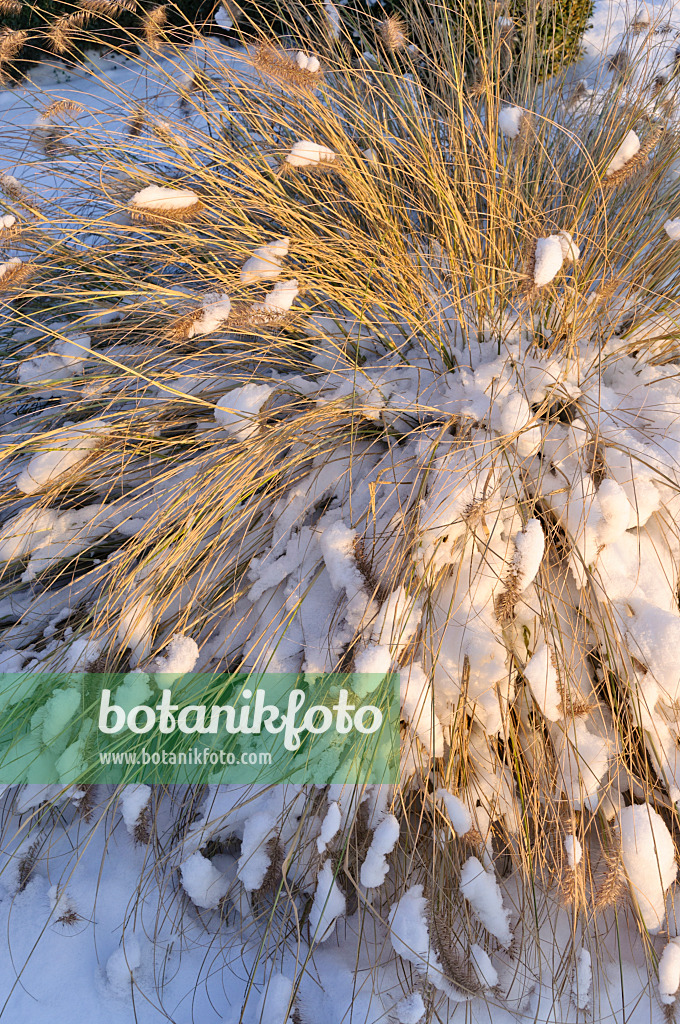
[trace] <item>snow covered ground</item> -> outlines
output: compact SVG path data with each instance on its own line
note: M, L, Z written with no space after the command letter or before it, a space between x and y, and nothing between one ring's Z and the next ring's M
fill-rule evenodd
M115 802L95 827L77 814L74 805L63 805L45 825L35 870L29 871L31 851L10 841L9 869L0 876L0 1016L14 1024L59 1024L82 1019L97 1024L238 1022L246 994L255 986L244 1015L244 1024L283 1020L304 951L291 942L270 960L267 972L257 967L263 939L254 929L247 906L240 921L222 923L218 906L224 880L246 877L235 856L225 850L211 859L216 871L195 850L182 865L182 888L176 884L181 859L172 844L172 817L160 806L155 854L172 860L160 889L147 846L136 843L134 833L144 813L146 794L134 794L119 808ZM559 1023L586 1020L640 1024L665 1020L663 1008L651 997L642 939L613 927L591 951L573 935L566 911L541 924L542 941L524 950L535 980L529 985L512 977L517 964L509 957L502 978L481 948L475 953L477 970L493 985L499 981L507 995L502 1006L492 996L452 1008L450 1021L508 1022L519 1019ZM0 169L46 200L63 192L61 163L45 155L40 122L45 109L58 100L74 101L84 109L73 118L74 130L124 132L121 101L130 112L138 100L162 117L179 116L181 96L167 86L197 63L209 69L219 43L209 41L187 53L186 65L160 58L153 74L136 59L91 54L91 71L70 71L58 62L41 64L22 86L0 92ZM314 968L304 975L300 991L306 1015L301 1022L388 1021L416 1024L423 1012L419 997L404 996L410 985L391 953L384 921L375 920L375 933L358 937L358 918L349 915L315 957ZM594 90L607 79L602 61L618 52L632 15L644 20L638 6L598 3L583 62L575 74ZM392 946L426 979L436 982L438 968L429 951L422 896L416 886L391 910ZM461 889L472 910L503 948L511 945L509 911L481 863L472 856L464 866ZM654 28L652 53L638 74L652 77L670 73L680 41L680 9L649 3L645 9ZM344 898L322 870L310 920L322 932L332 929ZM369 887L380 885L385 853L392 849L394 825L387 814L377 828L362 883ZM217 421L235 436L248 437L240 413L257 408L258 396L247 393L240 407L218 406ZM553 980L564 948L580 947L572 989L555 998ZM680 908L650 885L645 919L652 931L664 909L675 930ZM661 992L674 993L679 966L674 946L665 953ZM517 545L519 574L536 560L529 531ZM557 719L555 692L534 694L548 721ZM388 964L379 993L374 991L371 970L377 955ZM643 867L629 848L626 867L632 878L638 870L640 890L647 888ZM601 980L595 1005L591 989L591 958L598 956ZM515 430L522 409L504 406L505 430ZM551 254L545 246L535 270L549 275ZM70 858L76 837L89 835L76 862ZM264 254L265 262L285 255L285 244ZM550 236L560 266L564 249L557 236ZM213 308L204 312L205 322L222 311ZM455 822L456 833L463 834L467 824ZM547 663L547 650L533 655ZM574 843L568 856L579 859Z

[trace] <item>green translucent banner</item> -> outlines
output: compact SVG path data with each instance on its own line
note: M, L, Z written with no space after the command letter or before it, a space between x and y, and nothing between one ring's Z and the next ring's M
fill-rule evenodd
M400 700L398 675L338 674L311 676L275 673L166 676L139 673L118 674L22 672L0 674L0 784L189 783L394 783L399 774Z

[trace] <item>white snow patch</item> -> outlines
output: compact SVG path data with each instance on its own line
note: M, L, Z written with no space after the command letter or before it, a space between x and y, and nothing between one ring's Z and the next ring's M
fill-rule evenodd
M327 859L319 871L314 899L309 918L311 932L316 942L322 942L329 938L335 926L337 919L345 913L346 901L334 878L331 861Z
M659 931L665 918L665 893L676 879L677 867L673 840L663 818L647 803L622 807L618 817L621 836L621 850L623 863L634 898L645 926L653 934Z
M336 153L331 149L307 140L302 140L295 143L292 148L290 153L285 157L285 162L292 166L302 168L302 167L317 166L334 162L336 158Z
M199 197L191 189L177 189L164 186L149 186L134 194L129 204L135 208L151 210L155 212L182 210L187 209L199 202Z
M509 923L509 912L503 905L502 893L493 873L487 872L476 857L471 857L466 860L461 872L460 890L463 896L467 899L480 922L502 945L508 947L512 941L512 934Z
M388 814L380 822L374 831L370 845L360 871L360 882L367 888L376 888L384 882L389 867L387 858L394 848L399 838L399 824L397 818L392 814Z
M587 1010L590 1000L590 990L592 979L592 974L591 955L585 948L581 948L578 952L572 985L572 996L576 1007L580 1010Z
M514 106L508 106L501 109L498 116L498 122L502 133L510 138L516 138L519 134L521 127L521 122L525 113L522 108Z
M259 422L259 412L272 393L274 389L267 385L247 384L229 392L220 399L215 407L214 414L216 422L231 435L240 440L246 440L257 433Z
M197 851L181 864L181 880L183 888L193 903L197 906L204 909L215 909L226 894L229 888L229 879L213 865L210 860Z
M534 272L534 282L537 287L543 287L553 280L563 265L564 260L563 241L558 234L545 237L536 240Z
M437 799L443 800L451 824L457 836L465 835L472 828L472 820L470 812L464 803L461 799L440 786L437 790L435 795Z
M658 968L660 1001L667 1005L672 1004L675 1000L677 992L680 987L680 937L676 936L667 943L660 958Z
M618 148L607 168L606 175L608 177L620 170L637 154L641 146L640 140L635 131L631 129L627 134L623 141Z
M97 445L105 434L108 428L104 421L97 419L85 420L76 426L56 431L44 442L48 450L31 458L29 465L16 477L16 486L22 493L30 495L38 492L83 461Z
M550 648L545 642L540 642L522 673L529 684L532 694L542 713L548 721L558 721L562 716L562 699L559 688L557 671L554 662L554 655Z
M240 272L240 279L243 284L249 284L262 280L272 280L277 278L281 272L281 260L288 254L290 241L288 237L283 237L261 246L255 249L252 256L247 259Z

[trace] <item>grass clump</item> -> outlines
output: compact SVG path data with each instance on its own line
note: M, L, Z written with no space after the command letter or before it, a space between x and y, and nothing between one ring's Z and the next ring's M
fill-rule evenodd
M5 344L16 375L2 402L14 429L2 465L3 655L15 672L137 670L150 694L178 641L193 641L190 669L321 673L331 671L401 672L403 742L401 783L393 788L283 786L262 791L157 792L129 825L149 860L139 887L161 877L162 898L210 921L218 937L235 917L268 971L282 958L294 974L285 1009L303 1022L315 1004L316 961L336 940L357 964L367 955L373 989L389 1007L409 992L433 1020L451 1003L485 1000L518 1010L536 988L548 950L562 945L546 986L562 1018L611 999L611 976L596 967L624 924L653 975L674 877L680 791L676 765L680 679L672 652L680 634L677 377L680 249L672 240L680 204L672 186L678 144L663 108L615 81L608 92L570 102L560 86L522 70L508 76L499 51L480 47L474 78L465 71L469 45L449 10L414 6L406 23L375 24L374 48L339 33L332 11L297 29L296 45L263 36L250 49L202 51L202 64L160 35L143 60L174 96L170 108L121 99L119 129L94 137L77 129L59 160L68 189L40 207L30 205L20 182L5 186L7 210L22 230L9 249L33 274L3 300L11 321ZM76 759L88 724L77 710L54 726L52 696L20 689L13 706L33 724L21 756ZM44 828L44 797L18 796L31 828ZM87 801L88 828L95 828L92 797L55 787L48 800ZM525 70L541 59L527 33L520 43ZM584 991L586 954L595 974Z

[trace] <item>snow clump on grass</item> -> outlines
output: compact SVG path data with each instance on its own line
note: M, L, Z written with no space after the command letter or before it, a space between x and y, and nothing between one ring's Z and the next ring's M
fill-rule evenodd
M542 287L550 283L556 276L562 267L565 256L562 238L558 235L551 235L544 238L540 238L536 240L535 260L533 272L533 279L536 287Z
M502 893L493 873L486 871L480 862L476 857L470 857L464 864L461 872L460 889L461 893L470 904L475 914L485 928L504 946L508 947L513 940L509 922L510 912L504 907Z
M606 176L610 177L625 167L636 155L640 151L641 143L639 138L635 131L631 129L627 134L612 158L607 167Z
M645 926L653 935L662 928L666 912L666 892L676 879L677 865L673 840L663 819L648 803L623 807L617 816L621 835L621 848L623 864L635 900Z
M658 981L659 997L661 1002L666 1005L674 1004L680 984L680 937L675 936L665 946L659 961L658 970L659 977Z
M336 153L328 147L306 140L302 140L295 143L285 159L286 163L296 168L313 167L333 163L336 158Z
M215 408L214 414L216 423L238 440L246 440L256 434L259 428L259 412L273 393L273 389L267 385L247 384L242 387L233 390L219 400Z
M516 106L508 107L501 108L498 118L498 123L504 135L514 139L520 134L522 120L525 115L525 111L521 108Z
M680 241L680 218L673 219L667 219L664 223L664 228L669 238L673 241Z
M277 278L281 272L281 261L288 254L290 241L288 238L282 238L266 244L255 249L252 256L244 263L240 273L240 279L243 284L250 284L260 280L269 280Z
M48 451L32 457L27 465L16 478L16 486L24 495L31 495L41 491L81 463L101 442L108 432L110 426L100 419L90 419L55 433L47 439Z
M175 217L181 217L196 213L202 208L202 204L197 194L192 189L178 189L165 186L153 186L148 186L134 194L129 202L130 211L134 217L143 218L150 215L157 214Z

